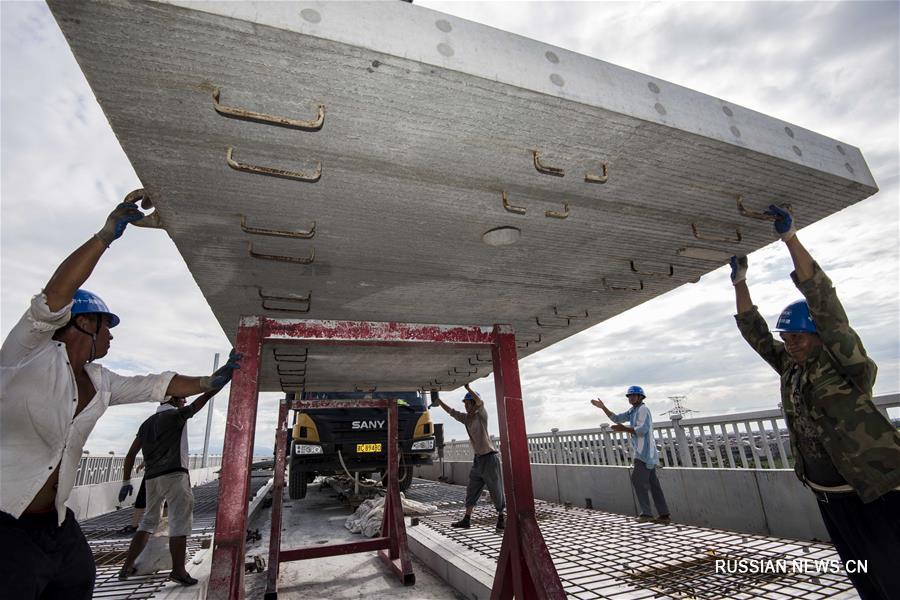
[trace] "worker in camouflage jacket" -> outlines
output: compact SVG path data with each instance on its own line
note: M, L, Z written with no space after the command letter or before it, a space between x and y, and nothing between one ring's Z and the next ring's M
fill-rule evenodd
M774 218L775 228L789 250L795 270L790 276L805 298L788 305L780 315L776 329L784 343L776 341L752 301L746 281L747 257L731 257L732 277L736 296L738 328L751 347L780 374L782 407L789 430L797 477L815 493L824 522L842 561L866 561L867 573L847 571L862 599L900 599L900 436L896 427L873 405L872 394L877 368L853 330L831 282L797 238L792 214L772 204L766 212Z

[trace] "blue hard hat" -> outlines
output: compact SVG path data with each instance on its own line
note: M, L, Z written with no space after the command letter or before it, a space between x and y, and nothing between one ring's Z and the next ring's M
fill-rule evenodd
M469 393L466 393L465 397L464 395L463 401L470 401L474 400L474 398L473 394Z
M626 396L637 394L641 396L646 399L646 395L642 387L638 386L631 386L627 389Z
M817 329L815 323L810 314L808 305L805 300L799 300L790 304L784 309L779 317L774 331L778 332L793 333L817 333Z
M103 300L98 296L92 292L82 289L78 289L74 296L74 300L71 312L72 317L83 314L93 314L98 313L103 314L109 317L109 327L112 328L119 324L120 320L118 316L111 312Z

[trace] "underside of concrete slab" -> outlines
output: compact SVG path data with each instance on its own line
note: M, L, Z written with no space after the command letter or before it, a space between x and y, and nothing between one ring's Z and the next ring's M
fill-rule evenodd
M233 341L241 315L300 318L487 325L506 322L515 328L522 357L697 278L725 263L732 254L756 250L772 240L771 224L758 214L768 203L790 204L801 227L874 194L877 187L858 149L771 117L614 65L402 2L313 3L69 2L50 0L52 10L113 129L156 207L155 223L172 238L224 330ZM451 389L491 372L490 358L464 349L326 348L280 350L276 345L263 357L260 390Z

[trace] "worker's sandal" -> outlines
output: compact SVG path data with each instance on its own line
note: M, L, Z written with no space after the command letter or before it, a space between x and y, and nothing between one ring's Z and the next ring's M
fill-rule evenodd
M496 529L499 530L504 530L505 528L505 518L503 514L499 514L497 522L496 525Z
M136 568L132 567L126 570L124 567L118 572L117 577L118 579L123 581L128 579L136 573Z
M451 527L456 528L470 528L471 524L469 516L465 516L458 521L451 524Z

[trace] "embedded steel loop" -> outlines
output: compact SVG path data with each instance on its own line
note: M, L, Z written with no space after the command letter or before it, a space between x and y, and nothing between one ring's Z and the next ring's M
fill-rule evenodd
M262 300L262 307L264 310L284 312L308 313L311 308L311 292L304 296L290 295L292 296L282 296L267 294L263 292L262 288L258 288L258 292L259 296ZM270 301L285 303L295 303L301 305L295 308L290 308L283 306L273 306Z
M319 104L317 118L309 120L301 120L278 116L227 106L220 104L220 89L215 89L212 93L215 111L223 116L266 124L309 131L317 131L321 129L324 123L325 113L325 104Z
M528 340L524 340L518 337L516 343L517 348L525 349L529 347L533 344L540 344L542 340L542 334L538 334L536 339Z
M280 365L276 365L276 370L279 375L295 376L304 375L306 374L306 366L304 363L301 368L295 369L287 369Z
M472 358L468 358L468 363L473 366L481 364L492 364L494 360L490 357L486 358L481 358L480 354L476 353L475 358L475 363Z
M742 240L742 235L738 227L735 228L735 236L734 238L718 236L708 236L702 235L696 223L692 223L691 225L694 237L700 240L733 243L740 243Z
M459 370L456 366L452 370L448 370L448 376L461 375L459 374L466 375L472 375L477 373L477 368L470 370L465 369Z
M565 173L564 169L558 167L554 167L543 165L540 161L540 152L536 150L532 150L533 159L533 163L536 170L541 173L554 176L563 177Z
M633 285L626 285L616 284L610 283L607 278L602 278L602 284L607 290L618 291L640 291L644 289L644 285L642 279L638 281L638 285L636 287Z
M536 324L540 327L545 328L565 328L570 326L571 322L570 318L564 317L553 317L559 321L563 321L566 323L542 323L540 317L535 317Z
M508 195L506 191L501 192L503 204L504 209L508 211L513 213L522 215L526 214L527 208L510 205Z
M551 218L564 219L568 217L570 213L570 208L568 203L563 203L564 208L563 212L550 211L546 211L545 214L546 217Z
M280 352L276 346L273 350L273 357L278 362L284 362L305 363L308 359L308 348L301 354L291 354Z
M601 163L601 174L597 175L590 173L585 173L584 180L589 183L593 183L602 184L608 182L608 164L604 162L605 163Z
M296 257L281 255L273 255L254 252L252 242L248 242L248 255L254 258L299 264L311 264L315 258L315 249L312 250L311 254L307 257Z
M365 393L373 393L377 391L377 386L364 384L354 384L355 391Z
M269 176L308 182L316 182L321 178L322 170L321 162L317 160L317 165L315 171L311 174L298 171L291 171L277 168L254 165L237 161L233 157L234 147L228 146L226 152L226 160L229 167L239 171Z
M278 230L266 228L253 227L246 225L246 215L240 215L241 219L241 227L244 232L257 235L263 235L277 237L297 238L304 239L310 239L314 237L316 228L316 224L315 220L307 231L300 230L296 231Z
M139 227L150 228L161 228L163 227L158 208L153 212L146 215L140 220L132 222L131 225Z
M580 311L576 314L561 314L557 306L554 306L553 309L554 315L561 318L575 319L579 319L588 318L589 314L587 310Z
M672 277L674 274L674 266L670 264L667 272L663 271L643 271L637 268L634 260L631 260L630 263L632 272L642 275L648 276L665 277Z
M738 211L742 216L759 220L774 221L775 217L772 215L767 214L763 212L752 211L744 207L742 195L736 195L736 203ZM780 206L789 212L792 212L792 204L786 203Z

